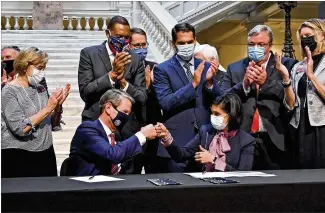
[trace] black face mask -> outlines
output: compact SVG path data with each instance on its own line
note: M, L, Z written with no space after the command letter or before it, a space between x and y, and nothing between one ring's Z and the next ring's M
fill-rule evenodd
M317 42L315 40L315 36L308 36L310 37L305 37L301 38L301 45L304 51L305 51L305 48L306 46L309 47L310 51L313 52L317 47Z
M126 114L122 112L121 112L114 107L113 107L118 113L114 119L112 119L112 121L115 127L120 131L128 120L129 120L129 116Z

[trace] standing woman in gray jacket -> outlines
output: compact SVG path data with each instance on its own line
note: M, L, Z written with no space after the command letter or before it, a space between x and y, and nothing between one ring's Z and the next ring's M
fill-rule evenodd
M295 167L301 169L310 169L325 168L325 59L324 55L325 51L325 22L320 19L310 19L302 24L299 28L297 32L298 41L301 41L301 47L304 59L295 65L291 71L291 76L289 79L289 74L285 67L281 63L280 57L278 55L276 65L283 77L283 83L285 94L284 104L289 111L293 111L293 116L289 124L295 128L293 149L294 163Z

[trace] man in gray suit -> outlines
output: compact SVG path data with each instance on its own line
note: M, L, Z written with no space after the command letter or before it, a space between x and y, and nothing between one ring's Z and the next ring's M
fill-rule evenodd
M81 50L78 73L78 80L80 96L85 103L85 107L82 113L82 121L90 120L93 121L97 119L100 113L99 100L102 95L108 90L115 88L126 91L129 95L135 99L135 105L133 106L132 113L128 116L121 112L118 113L119 116L114 121L118 128L120 134L117 135L117 140L123 140L133 135L141 129L139 128L145 124L145 119L141 112L141 110L147 99L145 80L144 66L139 55L126 51L125 48L128 45L130 37L130 26L127 20L121 16L115 16L110 21L106 31L107 41L99 45L88 47Z

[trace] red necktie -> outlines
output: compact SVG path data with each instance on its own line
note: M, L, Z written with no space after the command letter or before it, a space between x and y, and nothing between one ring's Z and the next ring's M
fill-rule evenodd
M118 165L116 164L112 164L111 169L111 174L113 175L117 175L118 173ZM109 136L111 140L111 146L115 146L116 144L115 138L115 134L113 133L112 132Z
M252 124L251 127L251 131L252 133L256 133L259 129L260 125L259 119L260 115L259 117L259 111L257 107L256 106L256 110L253 116ZM258 97L259 89L259 85L256 85L257 95Z

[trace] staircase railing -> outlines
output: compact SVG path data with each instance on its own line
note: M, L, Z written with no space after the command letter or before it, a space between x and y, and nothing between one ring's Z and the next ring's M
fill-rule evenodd
M141 27L145 30L147 34L147 38L151 49L156 59L159 63L171 57L174 53L171 40L172 42L171 32L172 28L178 23L165 9L159 2L140 2L141 12Z

